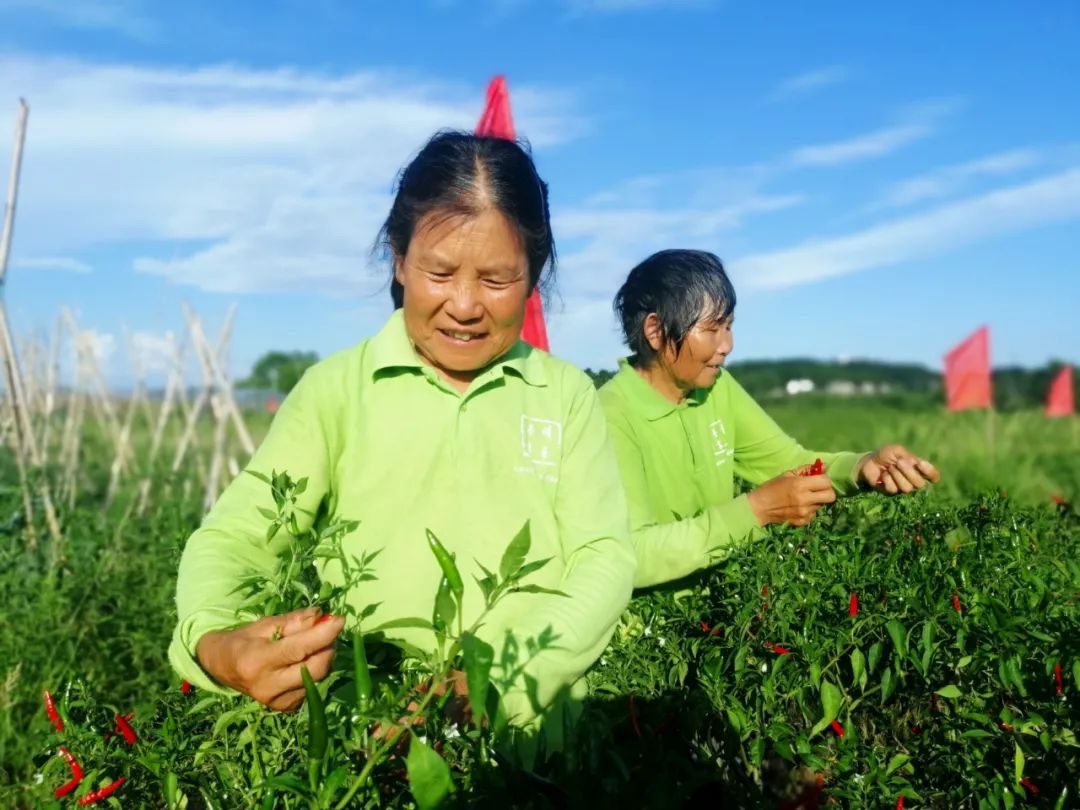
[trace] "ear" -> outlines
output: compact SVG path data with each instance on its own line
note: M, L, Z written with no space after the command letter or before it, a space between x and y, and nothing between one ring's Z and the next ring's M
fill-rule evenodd
M643 322L643 329L644 335L647 342L655 353L661 353L665 341L662 328L658 317L656 313L650 313Z
M394 273L394 279L404 287L404 258L397 255L395 255L393 259Z

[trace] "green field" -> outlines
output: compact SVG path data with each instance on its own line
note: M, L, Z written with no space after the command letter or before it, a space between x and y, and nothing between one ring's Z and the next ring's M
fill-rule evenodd
M309 714L274 715L249 702L180 692L164 656L174 620L172 596L179 553L201 515L201 489L193 468L172 477L157 469L147 510L138 515L133 477L104 508L109 463L100 436L91 436L74 507L60 506L66 538L57 550L39 524L37 546L28 544L17 480L10 458L0 458L0 580L5 611L0 627L0 807L73 806L75 798L124 776L112 807L360 807L425 805L452 781L451 806L622 806L894 807L902 794L906 807L1076 807L1080 790L1080 604L1080 521L1069 503L1080 497L1077 419L1049 421L1036 412L946 414L897 401L811 397L769 406L777 421L810 448L861 449L896 440L934 461L945 477L935 492L902 500L870 495L827 509L808 530L781 530L732 556L681 591L639 594L629 607L606 654L589 676L591 693L561 755L528 763L501 746L491 728L454 730L433 705L416 731L426 742L409 755L370 737L371 723L401 716L412 690L435 666L429 661L398 665L383 646L368 649L376 676L375 695L360 708L348 644L324 693L330 746L313 766ZM86 773L80 787L61 800L52 792L71 777L58 745L77 755ZM55 732L41 704L44 689L53 690L67 721ZM129 746L114 730L114 715L130 713L140 740ZM256 439L266 428L265 416L250 419Z

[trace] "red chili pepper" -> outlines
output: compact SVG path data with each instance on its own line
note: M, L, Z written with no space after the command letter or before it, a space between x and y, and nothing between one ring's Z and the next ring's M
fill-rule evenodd
M791 653L791 650L779 645L774 644L770 642L765 642L764 646L773 652L778 655L786 655Z
M1063 507L1067 506L1067 502L1063 497L1058 494L1052 494L1050 497L1052 502L1059 507Z
M859 602L857 592L852 592L849 601L849 617L856 617L859 610Z
M46 711L49 719L56 731L60 732L64 731L64 723L56 708L54 698L48 690L45 690L43 694Z
M812 463L807 471L802 475L807 476L813 476L822 475L824 472L824 466L822 460L819 458Z
M1026 789L1033 794L1039 794L1040 791L1036 784L1029 779L1025 777L1020 779L1020 784Z
M98 790L85 795L78 800L77 804L81 806L89 805L97 802L109 796L113 793L126 781L126 777L120 777L113 782Z
M896 806L896 810L903 810L905 801L905 797L902 793L897 800Z
M636 736L639 738L643 737L637 713L635 696L631 693L628 700L628 711L632 727Z
M138 740L138 735L130 724L130 719L132 715L130 714L123 716L117 713L115 717L116 727L116 733L121 734L129 745L134 745Z
M708 635L713 636L720 634L722 632L722 628L719 626L714 627L710 626L707 622L701 620L700 625L702 630Z
M192 684L187 680L183 680L180 686L180 690L182 694L189 694L192 688Z
M315 622L316 625L326 622L333 618L332 614L324 614L318 618Z
M916 725L911 725L910 730L912 734L917 736L922 734L921 728Z
M954 592L952 599L952 604L955 611L959 613L962 612L962 608L960 600L958 594Z
M1013 732L1015 727L1011 724L1002 722L999 722L998 725L1001 730L1009 732Z
M770 586L766 585L762 587L762 596L767 597L768 597L769 593L769 587Z
M845 734L842 725L838 721L834 720L831 724L832 728L837 735L844 738Z
M81 766L66 747L61 746L59 749L60 754L64 757L72 773L72 779L54 791L54 797L60 798L72 792L79 784L83 777L83 770Z
M1054 665L1054 673L1056 685L1056 691L1057 695L1062 695L1063 691L1062 668L1060 662Z

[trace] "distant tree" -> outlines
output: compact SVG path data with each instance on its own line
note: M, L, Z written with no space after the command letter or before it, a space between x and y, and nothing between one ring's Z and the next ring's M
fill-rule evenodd
M287 394L296 384L306 369L318 361L318 355L314 352L291 351L293 352L273 351L266 353L254 364L250 376L237 385L242 388L257 388L275 390Z
M603 369L599 370L594 370L590 368L586 368L585 373L590 377L597 388L601 387L605 383L615 375L615 371Z

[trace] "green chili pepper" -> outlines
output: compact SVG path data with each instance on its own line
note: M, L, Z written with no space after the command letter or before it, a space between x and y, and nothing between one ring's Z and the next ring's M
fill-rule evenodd
M435 632L442 637L454 620L456 610L449 580L444 576L440 580L434 604L432 622Z
M368 707L373 691L372 678L367 660L362 631L358 627L353 633L353 648L354 676L357 699L357 707L362 711Z
M311 676L306 666L302 666L301 671L308 708L309 731L308 760L309 779L313 790L317 787L319 773L327 748L328 739L327 734L327 724L324 704L315 682Z
M454 558L430 530L426 530L427 537L429 545L449 585L450 590L454 595L459 603L463 594L464 587L462 578L457 568Z

